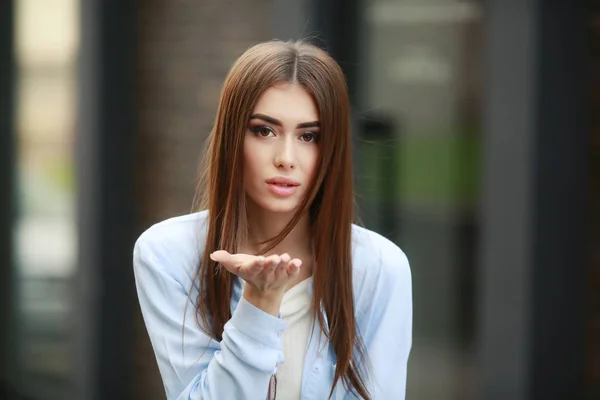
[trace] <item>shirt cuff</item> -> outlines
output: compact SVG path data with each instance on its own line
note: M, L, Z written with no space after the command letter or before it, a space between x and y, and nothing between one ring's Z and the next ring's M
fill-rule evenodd
M242 296L229 322L234 328L256 341L270 348L277 349L281 349L281 337L286 327L286 322L258 308L250 303Z

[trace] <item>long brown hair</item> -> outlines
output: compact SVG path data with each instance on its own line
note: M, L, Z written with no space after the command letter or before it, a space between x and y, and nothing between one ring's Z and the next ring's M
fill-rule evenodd
M318 109L321 127L320 152L317 171L312 187L294 217L278 235L267 242L262 253L268 252L284 239L305 212L309 212L314 246L316 266L314 273L314 318L318 320L323 332L332 345L337 359L335 374L330 397L337 382L341 379L346 388L365 399L371 399L366 383L366 352L358 330L354 312L351 249L351 227L354 209L350 124L350 107L344 74L338 64L324 51L306 42L291 42L271 41L252 46L234 63L224 83L213 129L209 136L203 176L196 192L196 198L202 198L197 209L208 209L209 222L205 250L197 270L200 281L197 314L198 319L213 338L221 340L225 323L231 318L230 303L235 276L220 267L208 257L211 252L221 249L236 253L239 245L245 241L248 230L246 218L246 200L243 188L243 143L250 116L261 94L275 84L286 82L299 84L311 95Z

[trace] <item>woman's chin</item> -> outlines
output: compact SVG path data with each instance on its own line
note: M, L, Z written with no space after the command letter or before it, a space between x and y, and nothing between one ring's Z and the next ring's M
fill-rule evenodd
M297 211L300 205L295 201L289 201L276 200L272 201L266 201L259 205L263 210L264 212L276 214L280 214L284 215L287 214L291 214Z

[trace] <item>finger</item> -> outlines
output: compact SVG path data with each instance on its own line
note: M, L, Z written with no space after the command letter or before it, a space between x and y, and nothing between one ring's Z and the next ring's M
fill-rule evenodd
M277 254L266 257L265 262L265 271L271 273L275 270L280 263L281 261L280 256L278 256Z
M219 250L214 252L209 255L210 258L228 271L236 275L239 275L239 265L234 264L234 256L228 252L224 250Z
M291 258L288 253L283 253L280 258L281 260L280 262L285 264L286 265L290 262Z
M225 269L231 273L232 273L241 277L242 277L243 271L241 271L241 265L237 265L227 262L219 262L218 264L220 267Z
M228 252L224 250L218 250L210 254L210 257L213 261L222 263L227 262L232 258L232 255Z
M210 258L214 261L223 264L227 264L227 266L234 266L239 267L253 260L254 256L246 254L241 253L237 254L231 254L224 250L218 250L210 254Z
M286 253L286 257L283 258L278 266L274 272L275 278L277 280L284 278L286 276L287 266L289 262L290 257Z
M245 279L257 275L262 269L262 265L257 266L258 270L256 271L251 268L253 264L257 261L257 257L252 255L244 254L231 254L224 250L220 250L211 254L210 258L218 263L223 268L224 268L231 273Z
M281 257L280 262L275 272L275 279L280 279L286 275L287 268L289 261L290 263L291 258L288 253L284 253Z
M302 261L299 259L292 259L287 265L286 269L289 276L294 276L298 274L300 270L300 266L302 265Z
M267 274L272 274L276 268L277 268L278 264L275 260L271 260L267 259L265 261L265 267L263 271Z
M275 262L277 265L280 261L280 256L276 254L272 254L272 255L266 257L265 262L269 263L271 262Z
M267 256L265 260L265 264L269 264L267 265L272 266L277 267L277 266L281 261L281 259L279 255L274 254L274 255Z
M265 266L265 257L261 256L256 256L249 260L244 264L240 268L240 273L242 273L248 278L253 278L259 274L264 270Z

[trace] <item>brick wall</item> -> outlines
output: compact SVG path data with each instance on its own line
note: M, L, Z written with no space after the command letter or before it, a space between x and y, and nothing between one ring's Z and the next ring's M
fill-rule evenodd
M270 39L270 26L271 0L229 0L225 1L195 0L146 0L140 8L139 21L138 87L139 125L140 130L136 168L136 178L140 220L139 233L153 223L166 218L188 212L191 206L201 146L212 125L223 80L233 60L251 45L259 41ZM134 358L135 365L134 399L165 399L162 384L146 331L139 312L136 312Z

